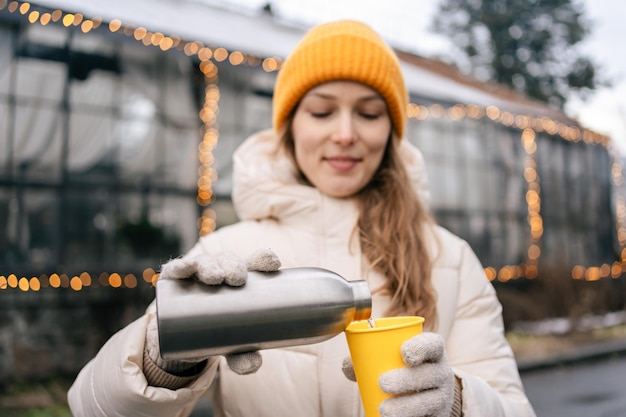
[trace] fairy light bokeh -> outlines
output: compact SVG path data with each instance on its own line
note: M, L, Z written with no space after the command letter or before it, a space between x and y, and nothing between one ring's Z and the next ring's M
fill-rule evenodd
M187 40L127 24L118 19L113 19L107 24L99 17L86 17L79 13L68 13L61 10L37 10L28 2L0 0L0 9L25 16L29 23L42 25L59 24L67 28L75 27L86 33L104 26L112 33L122 34L148 47L156 47L163 51L177 49L187 55L198 59L200 71L204 74L206 87L203 106L198 115L203 125L201 142L198 146L198 159L197 204L204 208L197 222L200 237L209 234L216 229L216 212L209 207L214 198L212 187L218 176L213 166L215 160L213 151L219 139L218 119L220 94L217 63L228 62L231 66L245 65L259 68L267 72L279 71L283 61L280 57L262 57L213 45L208 45L196 40ZM490 266L483 268L488 280L504 282L520 278L535 279L538 275L542 248L543 222L541 211L541 182L537 170L536 145L537 133L543 132L569 142L581 142L606 147L612 159L611 176L614 190L624 185L623 171L618 155L609 137L575 126L571 126L546 117L533 117L509 112L494 106L483 107L471 104L457 104L447 107L437 104L427 106L410 103L406 111L410 119L421 120L447 118L453 122L459 122L466 118L477 120L487 119L507 127L519 130L519 137L525 153L524 176L526 184L526 195L528 232L530 239L526 261L519 265L506 265L498 268ZM103 272L95 275L85 272L72 276L54 273L35 276L0 275L0 290L39 291L44 288L69 288L77 292L91 286L119 288L134 288L143 283L154 285L159 275L151 268L145 268L140 277L120 272ZM593 266L575 265L571 271L571 278L575 280L595 281L605 278L620 278L626 271L626 202L621 194L615 195L616 233L621 252L620 259L612 263Z

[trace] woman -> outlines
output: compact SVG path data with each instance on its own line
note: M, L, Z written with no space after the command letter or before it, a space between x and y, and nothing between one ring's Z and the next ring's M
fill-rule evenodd
M428 213L423 162L419 152L402 138L406 122L407 91L395 53L368 26L349 20L318 25L308 33L285 62L276 82L274 97L274 129L251 137L235 152L233 201L241 221L202 238L188 254L163 266L160 279L196 276L210 284L242 285L247 269L273 270L279 267L325 267L349 279L366 279L373 294L373 316L418 315L426 317L425 332L405 343L403 354L407 367L384 374L379 383L385 391L404 394L382 402L380 409L383 416L535 416L521 384L513 354L504 336L500 304L479 262L466 243L435 224ZM76 416L182 416L188 414L199 397L211 387L215 410L217 416L358 416L363 414L357 385L350 380L351 368L345 338L341 335L323 343L192 362L164 361L159 357L153 306L148 313L113 336L79 375L67 397ZM260 246L271 249L273 253L255 252Z

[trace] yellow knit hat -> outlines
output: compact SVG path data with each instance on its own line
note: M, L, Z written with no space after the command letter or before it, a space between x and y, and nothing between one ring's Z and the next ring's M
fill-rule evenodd
M408 95L397 57L391 48L383 41L379 35L368 26L356 21L344 20L319 25L310 30L299 43L284 63L278 75L273 95L273 121L275 130L279 131L303 95L316 85L333 80L350 80L363 83L378 91L386 101L394 130L399 138L403 137L406 120L406 110L408 102Z

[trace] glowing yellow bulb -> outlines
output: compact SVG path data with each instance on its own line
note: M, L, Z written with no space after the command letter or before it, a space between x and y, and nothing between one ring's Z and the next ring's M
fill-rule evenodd
M87 33L92 30L94 26L93 21L89 20L86 20L82 22L81 27L82 32Z
M38 11L34 11L30 13L28 17L28 21L32 24L36 22L39 18L40 15Z
M228 56L229 55L227 50L224 48L216 48L214 52L213 51L213 56L216 61L221 62L225 60Z
M262 67L266 72L270 72L274 71L278 69L278 64L275 58L265 58L267 59L263 60Z
M130 273L132 274L129 274L125 275L123 282L124 286L128 288L136 288L137 284L137 280L134 274Z
M533 279L537 277L538 275L538 269L536 265L532 264L527 264L525 267L525 276L529 279Z
M154 277L155 273L154 269L150 268L147 268L143 271L142 276L142 277L144 281L149 283L152 282L152 278Z
M72 25L74 20L74 15L70 14L68 14L63 17L62 22L64 26L68 27Z
M536 245L531 245L528 250L528 258L532 260L534 260L538 259L541 253L541 249Z
M152 35L150 40L152 45L154 46L158 46L162 40L163 40L164 36L162 33L158 32Z
M614 262L611 267L611 276L614 278L618 278L621 276L622 272L622 267L620 263L618 262Z
M231 65L235 66L239 65L243 63L245 58L243 54L239 51L235 51L230 54L229 59L229 63L230 61Z
M585 272L585 279L588 281L595 281L599 280L601 276L599 267L589 267Z
M464 107L465 106L459 105L457 104L448 109L448 116L449 116L451 120L457 121L462 119L466 115L466 111Z
M112 273L109 277L109 284L111 287L118 288L122 285L122 280L121 276L117 273Z
M19 8L19 12L23 15L25 15L30 9L30 4L28 3L22 3L22 4Z
M45 13L41 15L40 19L40 23L44 26L45 26L50 23L52 17L50 13Z
M122 24L122 22L118 19L113 19L109 24L109 30L112 32L116 32L121 28Z
M498 273L498 280L502 282L507 282L513 277L511 273L511 270L507 267L502 267Z
M7 279L7 283L9 287L13 288L17 288L18 284L18 280L16 275L14 274L10 274Z
M184 47L184 53L189 56L193 55L198 52L198 45L195 43L186 43Z
M526 129L529 125L530 124L528 116L521 115L517 115L516 117L515 115L515 126L520 129Z
M80 279L82 283L83 286L90 286L92 281L92 279L89 273L85 272L82 272L80 275Z
M484 269L484 270L488 280L491 281L493 281L496 277L497 273L495 269L492 267L488 267Z
M133 33L134 38L139 41L139 40L143 39L146 35L147 31L146 29L142 27L139 27L135 29Z
M202 61L206 61L210 60L213 55L213 53L211 49L207 47L203 47L197 51L198 58Z
M502 112L500 121L503 125L507 126L511 126L514 122L515 119L513 114L509 112Z
M160 49L164 51L171 49L174 43L173 39L169 37L164 37L159 44Z
M79 291L82 289L83 285L82 281L81 280L78 276L75 276L71 278L69 285L71 289L75 291Z
M494 121L498 119L500 115L500 111L497 107L493 106L488 106L486 109L486 114L489 119L494 120Z

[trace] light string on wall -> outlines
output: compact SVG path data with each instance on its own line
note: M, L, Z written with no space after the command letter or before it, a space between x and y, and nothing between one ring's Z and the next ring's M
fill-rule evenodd
M215 211L208 207L213 200L213 194L212 187L217 179L217 171L212 167L215 159L213 152L219 138L219 132L217 122L219 107L218 67L214 63L210 61L210 56L205 56L200 63L200 69L205 78L205 94L203 107L199 114L200 119L203 123L204 129L202 133L202 140L199 145L198 150L199 165L198 172L198 182L197 203L204 208L201 216L198 220L199 235L204 236L214 231L216 227L216 216Z
M623 186L623 170L609 138L591 131L559 122L546 117L534 117L503 111L495 106L484 107L471 104L456 104L447 108L439 104L426 106L410 103L407 110L410 118L421 120L432 118L448 117L451 121L459 121L467 117L476 120L487 118L508 127L520 129L523 148L526 153L524 175L527 185L526 197L530 238L526 262L521 265L506 265L500 268L486 267L485 272L489 280L506 281L523 277L531 279L537 277L543 231L543 221L541 215L540 186L536 163L536 132L544 132L570 142L581 142L607 147L613 160L611 172L613 189ZM111 33L116 33L131 37L146 46L158 47L162 51L174 49L184 52L188 56L197 56L206 81L205 98L199 117L203 123L202 140L198 148L199 160L197 202L204 209L198 221L199 234L203 236L215 230L216 224L214 211L208 207L213 199L212 186L216 179L213 151L219 137L217 118L219 107L218 69L214 62L228 62L232 66L244 65L258 67L267 72L279 71L283 61L280 57L261 58L255 55L207 45L199 41L186 41L176 36L168 36L113 19L106 26ZM65 274L35 277L0 276L0 289L15 288L24 291L36 291L43 287L82 289L96 282L102 286L135 288L138 281L133 274L101 273L95 280L85 271L79 275L70 277ZM60 24L68 28L77 27L85 34L104 25L101 17L87 18L79 13L68 13L59 9L50 11L34 9L29 2L0 0L0 9L25 16L29 24ZM615 210L618 241L621 249L621 259L613 263L587 267L577 265L572 270L572 278L592 281L607 277L619 278L626 269L626 203L618 192L615 197ZM147 267L142 274L144 282L154 283L159 274Z
M52 10L34 5L29 2L0 0L0 10L6 9L9 13L23 15L29 23L45 26L49 24L60 24L68 28L74 27L78 28L84 33L88 33L105 25L111 33L121 34L134 39L146 46L157 47L163 51L174 49L182 51L188 56L197 55L201 62L208 59L212 59L217 62L228 61L232 66L245 65L256 67L260 66L265 72L273 72L279 70L282 64L282 59L278 57L270 57L262 58L253 54L249 54L238 51L234 51L221 47L211 47L199 41L186 41L177 36L169 36L159 32L150 31L143 27L130 24L126 24L119 19L113 19L107 25L101 17L96 16L87 18L81 13L69 13L60 9Z
M486 118L505 126L519 129L522 146L526 153L524 169L524 177L526 184L527 221L529 226L530 242L525 263L520 265L507 265L497 268L489 266L485 268L485 274L490 281L496 280L506 282L512 279L524 278L533 279L538 276L538 266L541 253L541 241L543 234L543 220L541 214L540 181L537 169L536 146L536 133L543 132L570 142L583 142L590 145L600 145L607 149L612 160L611 173L612 189L617 190L624 185L623 171L618 154L609 137L575 126L568 125L546 117L533 117L525 115L519 115L504 111L495 106L482 107L477 105L456 104L447 108L439 104L427 106L410 103L408 107L409 119L423 120L446 117L453 121L459 121L467 117L476 120ZM575 265L571 271L571 278L577 280L595 281L604 278L619 278L626 270L626 203L621 193L614 192L615 199L616 233L621 252L620 259L610 264L604 264L597 266L589 266Z
M136 288L141 281L151 284L155 282L158 275L152 268L147 268L143 270L141 279L137 278L135 274L126 274L115 272L111 273L103 272L99 274L91 274L87 272L83 272L77 275L58 274L54 273L49 275L45 274L29 277L23 276L19 277L15 274L9 274L8 276L0 275L0 290L16 289L25 292L32 291L36 292L44 288L68 288L75 291L80 291L86 287L91 287L95 286L117 288Z
M227 62L232 66L244 65L261 68L264 72L273 72L279 70L282 64L282 59L278 57L268 57L264 58L238 51L231 51L222 47L211 47L199 41L185 41L176 36L167 36L162 33L150 31L143 27L125 24L120 19L113 19L107 24L99 17L86 18L82 13L69 13L59 9L49 11L45 9L38 10L29 2L0 0L0 11L5 9L10 13L23 15L30 24L39 24L43 26L50 24L62 25L67 28L79 28L84 34L99 28L106 28L111 32L131 37L145 46L157 47L164 52L173 49L181 51L191 57L196 55L200 62L199 67L205 77L206 84L204 105L198 116L203 123L202 140L198 148L199 167L198 171L197 202L201 207L205 207L197 223L200 237L215 231L216 223L216 213L208 207L213 200L212 185L217 178L213 165L214 159L212 152L217 143L219 135L217 121L219 95L218 80L218 69L214 62ZM78 292L85 287L97 285L115 288L135 288L139 280L132 274L111 273L91 274L84 272L78 275L54 274L29 277L23 276L19 277L14 274L0 275L0 290L13 288L25 291L38 291L42 288L70 288ZM142 274L143 281L154 284L159 275L151 268L146 268Z

